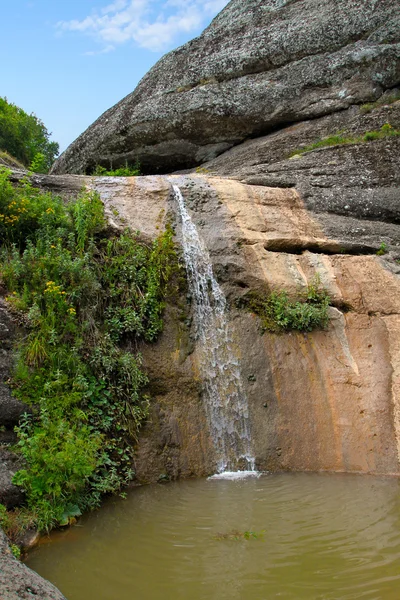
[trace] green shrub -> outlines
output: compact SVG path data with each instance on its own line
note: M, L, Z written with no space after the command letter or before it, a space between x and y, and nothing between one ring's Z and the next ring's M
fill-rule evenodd
M11 544L10 548L13 555L17 560L20 560L21 558L21 551L19 547L15 544Z
M34 524L42 530L66 523L84 510L98 506L103 493L117 492L132 479L132 449L138 430L148 413L148 398L142 394L148 379L141 369L141 356L128 351L141 340L153 341L162 329L162 314L168 283L176 264L172 231L169 227L152 245L142 243L128 230L113 234L107 229L103 206L98 196L92 192L82 193L75 201L65 205L61 199L32 189L27 181L17 190L9 184L7 171L0 171L0 230L2 237L0 264L3 282L8 290L7 299L10 309L23 319L29 331L16 347L17 357L12 383L14 396L35 408L32 416L23 420L18 430L18 448L27 466L16 474L14 481L26 490L28 507L20 513L20 522Z
M46 156L41 152L37 152L39 153L36 153L32 161L29 166L29 170L32 172L37 173L47 173L48 171L48 166Z
M260 296L259 294L248 294L244 300L244 306L260 317L263 331L280 332L294 330L307 332L317 329L322 329L326 327L329 320L328 309L330 300L329 294L320 286L319 278L316 278L307 288L305 292L301 294L298 301L292 301L285 291L277 292L273 292L267 297Z
M375 253L379 256L385 255L388 251L386 243L382 242L377 252Z
M126 163L124 167L122 167L115 169L107 169L99 165L96 166L93 172L93 176L110 176L121 177L140 176L140 167L138 163L135 163L135 165L129 165Z

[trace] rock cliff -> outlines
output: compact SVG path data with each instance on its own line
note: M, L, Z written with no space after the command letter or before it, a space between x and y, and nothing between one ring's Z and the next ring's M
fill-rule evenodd
M128 178L60 176L35 177L35 185L73 195L83 184L100 192L108 217L115 227L131 226L149 240L155 237L168 219L174 219L179 242L180 224L171 184L178 183L199 232L209 250L216 277L223 288L230 308L229 317L249 403L255 455L259 469L328 470L399 475L400 432L398 374L400 364L398 334L400 326L399 293L400 221L398 203L399 169L399 135L393 135L307 150L313 142L340 131L355 140L390 123L393 132L400 128L400 102L387 100L362 111L357 105L341 112L297 124L240 145L208 163L204 174ZM164 334L156 345L142 347L145 365L150 375L151 417L142 433L137 450L135 468L139 482L212 473L215 461L202 400L202 385L190 306L184 298L168 307ZM330 328L323 332L261 335L259 319L237 307L238 300L250 290L265 293L281 289L294 296L317 275L332 297ZM383 243L384 255L377 257Z
M112 180L99 178L91 181L109 206L117 209L120 217L135 225L135 214L140 210L145 235L156 235L154 214L173 215L175 211L170 185L171 180L179 185L212 259L214 270L230 304L230 321L242 370L242 377L249 400L254 449L258 468L271 470L327 470L400 475L399 451L400 447L398 372L400 362L398 338L400 319L398 265L395 261L400 230L397 223L391 224L394 251L382 257L375 256L379 240L369 240L370 250L360 255L348 238L348 249L342 247L347 239L334 239L328 220L308 210L297 190L250 185L229 179L199 176L151 177L121 180L110 205ZM141 436L136 459L136 472L140 481L154 481L161 476L170 478L211 473L213 466L213 450L205 425L206 421L201 399L198 356L193 332L190 327L190 307L171 307L163 336L157 344L144 350L144 358L152 380L153 414ZM267 291L284 289L294 296L314 278L317 272L332 298L331 319L328 330L311 333L261 334L258 318L236 307L236 300L250 290ZM342 217L354 225L355 217Z
M31 183L69 198L85 186L99 191L112 226L140 230L142 238L153 240L170 219L175 224L178 243L181 239L181 228L171 184L180 186L191 215L210 254L214 272L227 298L230 329L249 405L253 449L258 470L320 470L400 475L400 215L398 190L400 181L400 106L398 85L400 81L399 0L384 0L233 0L200 37L164 57L141 82L136 91L104 114L57 161L50 176L34 176ZM140 348L150 380L151 415L139 438L134 467L139 483L207 475L215 470L215 457L202 398L202 383L190 299L184 296L167 305L164 332L157 343ZM240 300L250 291L264 294L284 290L293 298L317 276L332 298L328 329L307 333L262 333L258 317L240 307ZM0 502L12 508L24 499L10 479L18 467L8 445L14 441L13 428L25 408L13 400L6 384L11 366L11 343L15 328L4 301L0 303ZM0 588L5 598L63 597L13 559L0 531ZM145 172L166 172L203 163L203 172L131 178L89 177L61 173L90 173L95 165L115 166L139 159ZM15 171L12 177L17 183L26 173ZM318 144L333 135L340 139Z
M135 91L105 113L65 151L53 167L53 173L89 173L98 164L109 167L139 160L144 173L168 172L202 163L249 138L261 135L284 125L337 112L357 104L375 100L400 81L400 6L398 0L255 0L232 0L201 36L162 58L142 80Z

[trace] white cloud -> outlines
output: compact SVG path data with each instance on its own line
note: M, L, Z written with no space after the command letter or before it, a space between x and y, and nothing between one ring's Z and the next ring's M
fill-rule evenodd
M101 52L88 52L89 55L110 52L116 46L130 41L135 43L139 46L154 51L162 51L171 48L182 33L187 34L194 33L205 26L209 21L213 17L228 4L228 0L161 0L117 0L101 8L81 20L60 21L57 25L58 31L73 31L92 36L105 45Z
M97 55L104 54L111 52L115 50L115 47L112 45L108 45L98 51L89 51L84 53L85 56L93 56Z

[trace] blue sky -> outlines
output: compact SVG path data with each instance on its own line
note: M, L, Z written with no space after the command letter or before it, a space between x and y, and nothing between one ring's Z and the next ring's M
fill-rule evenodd
M52 139L59 142L62 151L103 112L133 90L141 78L164 53L197 36L219 11L227 4L227 0L13 0L1 6L0 43L2 60L0 80L0 93L29 113L34 112L53 134Z

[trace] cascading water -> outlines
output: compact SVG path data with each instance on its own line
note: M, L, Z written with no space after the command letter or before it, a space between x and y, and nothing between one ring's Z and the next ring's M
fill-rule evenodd
M242 384L238 359L235 355L226 317L226 299L214 275L209 254L186 208L183 196L178 186L172 185L177 203L182 223L182 243L190 290L193 299L194 315L204 390L205 406L211 434L217 454L217 473L227 478L234 478L258 474L255 470L255 461L251 453L251 441L247 400Z

